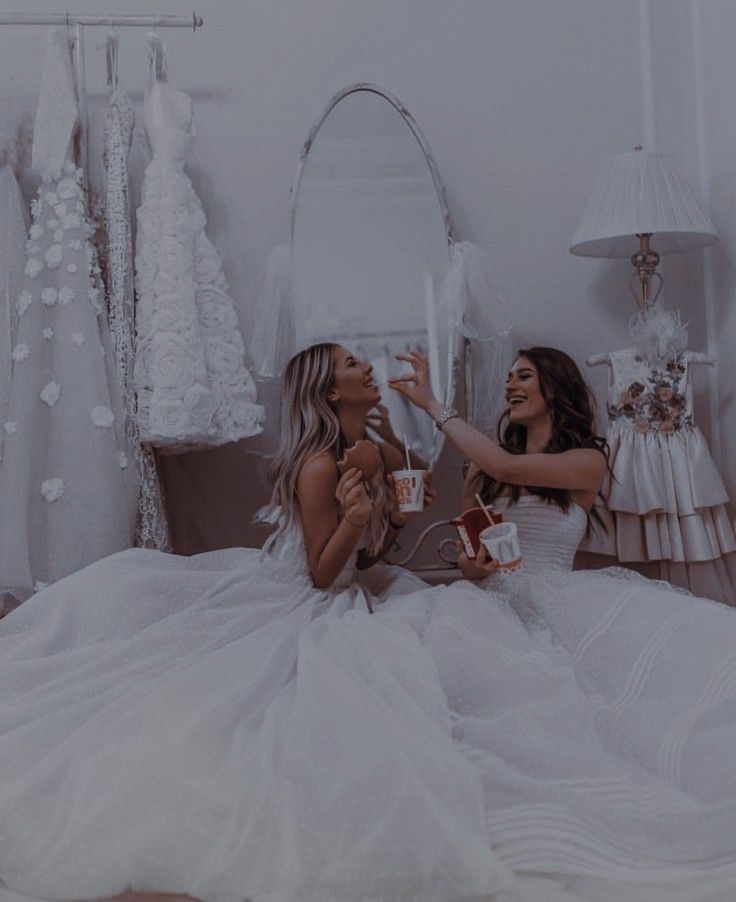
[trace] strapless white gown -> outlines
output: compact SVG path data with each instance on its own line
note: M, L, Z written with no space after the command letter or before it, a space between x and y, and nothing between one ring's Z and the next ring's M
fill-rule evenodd
M10 889L36 898L89 900L133 888L187 893L212 902L315 900L544 900L732 900L736 895L736 611L618 571L571 573L571 560L586 526L585 512L574 506L566 513L529 495L506 511L519 525L526 571L491 579L483 588L466 582L432 588L399 569L380 566L357 576L349 566L331 592L315 591L308 580L300 541L294 532L271 558L239 548L184 558L138 549L116 554L42 591L0 623L0 877ZM375 616L367 614L366 592L374 596Z

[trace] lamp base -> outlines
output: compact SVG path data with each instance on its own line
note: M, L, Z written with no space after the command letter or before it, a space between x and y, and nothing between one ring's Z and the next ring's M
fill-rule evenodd
M656 269L660 260L660 255L650 247L651 233L643 233L637 235L640 241L640 248L630 257L632 265L636 268L636 272L632 273L629 283L630 289L640 311L645 316L648 308L656 302L661 292L663 284L663 279L661 275ZM656 291L652 297L652 281L656 281Z

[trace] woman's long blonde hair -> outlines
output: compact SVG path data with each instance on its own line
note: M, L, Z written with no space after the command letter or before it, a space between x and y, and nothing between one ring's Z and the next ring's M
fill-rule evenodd
M267 471L273 487L269 511L280 511L278 528L267 542L269 548L277 537L295 522L298 503L296 487L300 471L309 458L323 451L329 451L337 462L342 456L346 446L337 415L328 398L335 376L335 352L339 346L332 343L319 343L311 346L295 355L286 366L282 389L280 446ZM383 546L393 505L393 493L380 470L367 484L369 496L373 502L373 510L366 529L368 554L376 555Z

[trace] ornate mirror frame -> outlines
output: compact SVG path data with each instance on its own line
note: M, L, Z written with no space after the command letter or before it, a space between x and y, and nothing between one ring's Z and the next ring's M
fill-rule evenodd
M392 93L373 83L359 82L340 90L333 96L309 131L301 149L296 174L290 190L291 199L289 228L290 242L293 247L297 205L306 161L316 136L327 117L338 103L353 93L368 92L378 95L390 104L398 113L413 135L422 153L431 175L440 209L448 247L448 267L450 262L450 251L455 241L452 222L446 199L445 187L427 140L409 111ZM448 350L447 382L443 403L450 407L456 398L459 376L464 366L466 351L466 340L457 332L450 340ZM443 438L440 432L432 464L438 460L442 450Z

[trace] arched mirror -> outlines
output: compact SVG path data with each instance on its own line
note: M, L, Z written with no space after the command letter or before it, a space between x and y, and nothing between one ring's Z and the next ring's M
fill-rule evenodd
M372 85L354 85L335 96L305 142L292 199L292 295L296 346L302 348L316 341L335 341L373 364L376 380L381 383L404 369L394 356L412 347L428 354L437 396L452 404L459 361L459 340L440 301L440 289L449 266L452 234L443 188L427 143L414 121L394 97ZM413 450L431 464L439 454L441 439L424 413L415 410L387 386L381 392L396 436L407 436Z

